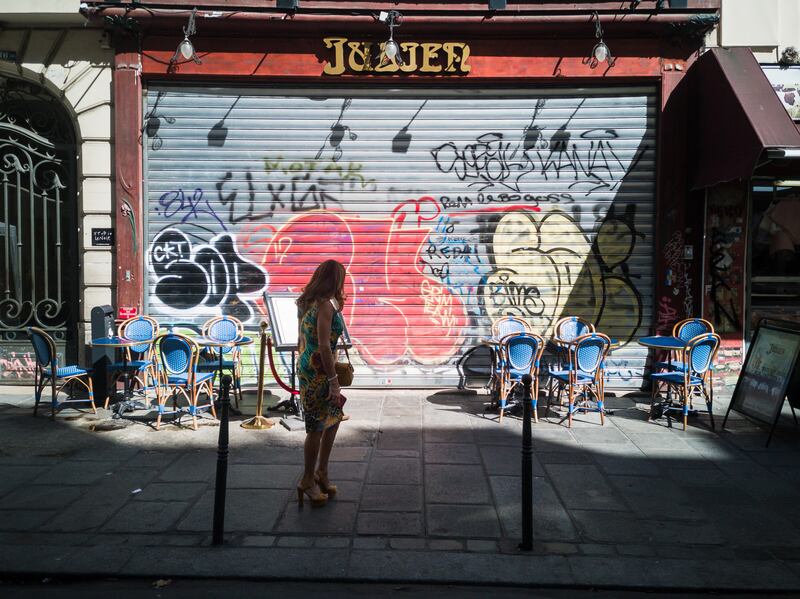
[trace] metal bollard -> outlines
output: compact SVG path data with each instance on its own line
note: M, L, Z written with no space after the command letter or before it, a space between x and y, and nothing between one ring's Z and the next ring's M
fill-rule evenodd
M522 471L521 475L522 489L521 518L522 522L522 542L518 545L519 549L528 551L532 549L533 539L533 508L532 504L533 496L531 417L531 409L532 397L531 393L532 377L526 374L521 378L524 387L523 400L522 461Z
M231 375L226 375L222 377L222 390L220 403L221 413L215 488L215 495L213 515L213 522L212 545L219 545L223 544L225 506L227 478L229 435L228 427L229 423L230 391L232 380Z

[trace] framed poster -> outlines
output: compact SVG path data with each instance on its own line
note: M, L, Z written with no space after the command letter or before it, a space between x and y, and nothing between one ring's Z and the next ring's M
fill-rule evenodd
M264 293L264 298L268 311L271 332L275 349L279 351L297 351L299 330L298 311L296 301L300 294L287 292ZM352 347L352 343L346 328L340 341L340 346Z
M800 66L763 65L762 68L769 81L782 103L793 120L800 121Z

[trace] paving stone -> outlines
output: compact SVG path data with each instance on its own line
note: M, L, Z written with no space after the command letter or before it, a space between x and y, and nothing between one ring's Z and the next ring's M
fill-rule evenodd
M708 522L713 523L727 541L733 545L754 546L800 546L800 532L797 527L792 525L780 510L768 509L762 504L752 505L729 505L721 504L708 511Z
M486 445L481 445L479 449L486 472L491 475L506 475L519 476L521 472L521 449L518 447ZM544 469L536 455L532 455L533 476L545 476Z
M22 510L29 509L56 510L65 507L83 495L85 491L84 487L52 485L26 485L11 492L0 500L0 510Z
M350 546L350 537L320 537L315 540L314 546L322 548L346 548Z
M228 472L228 489L243 488L255 489L268 488L291 489L295 488L303 471L295 465L230 464Z
M625 475L648 476L654 477L663 475L659 465L651 461L637 448L629 455L625 456L602 454L594 454L594 460L606 474Z
M374 485L366 484L364 488L360 504L360 511L389 511L393 512L414 511L421 511L423 507L422 485Z
M139 451L125 462L125 466L137 468L148 468L160 470L166 468L179 458L178 454L174 452L152 451Z
M46 522L54 517L58 512L54 510L28 510L19 509L10 511L0 511L0 530L5 531L30 531L35 530L43 526Z
M331 481L336 481L336 485L340 481L363 481L367 471L367 464L360 462L345 462L331 461L329 464L329 477ZM302 472L297 472L295 476L296 477L295 484L299 479Z
M373 458L419 458L421 453L419 449L409 450L385 450L375 449L373 452Z
M593 465L594 461L592 455L581 448L576 450L555 452L551 451L541 452L543 451L535 451L535 455L542 465L553 464Z
M469 444L441 443L426 443L424 446L424 459L426 463L435 464L480 464L480 458L476 446Z
M552 542L546 542L542 544L542 552L548 554L567 555L578 554L578 548L576 545L568 543Z
M416 485L421 484L422 480L421 464L418 459L406 458L373 458L370 464L367 479L368 484L396 484L401 485L405 484Z
M580 585L603 586L616 584L620 581L625 581L626 586L654 588L674 588L675 572L680 572L681 588L702 588L704 582L699 573L708 566L704 563L687 560L655 560L651 558L585 556L576 555L566 558L571 570L575 582Z
M261 490L229 489L226 496L225 527L226 532L267 533L272 531L279 516L286 506L290 493L285 490ZM179 523L177 529L183 531L208 531L211 527L211 517L213 513L214 491L209 490L193 505L186 515ZM289 504L289 508L296 508L296 504Z
M624 510L624 504L611 488L595 466L581 465L547 464L545 468L551 479L554 486L568 509L595 509Z
M713 523L678 521L656 518L649 521L649 528L655 543L661 543L701 545L721 545L724 541L723 536Z
M52 468L52 465L48 461L46 466L28 466L16 465L16 461L13 465L4 464L0 465L2 476L0 476L0 497L40 475Z
M491 502L489 487L482 467L469 465L427 465L425 469L425 502L432 503L471 504L486 504Z
M738 590L745 590L762 591L767 583L770 589L782 589L796 591L800 586L800 578L788 568L781 563L755 560L716 560L705 562L700 572L700 576L708 587L717 587L734 588Z
M464 422L467 428L443 428L437 427L431 428L434 424L425 422L424 439L426 443L474 443L475 439L472 429L468 427L468 423Z
M173 528L178 519L185 513L190 504L182 502L132 502L116 513L102 528L102 532L137 532L142 533L149 532L154 533L167 531Z
M656 555L656 551L654 547L649 545L633 544L615 545L618 554L623 556L638 557L648 557Z
M98 533L93 535L87 543L89 545L107 545L117 543L124 545L147 546L179 546L184 547L199 546L204 540L204 535L195 534L175 533L173 532L168 534L142 534Z
M209 451L202 452L193 452L182 455L159 475L159 479L163 481L174 482L208 482L215 476L216 468L216 456Z
M292 547L296 548L301 547L312 547L314 544L314 537L304 537L284 536L277 539L276 545L279 547Z
M94 483L104 478L120 466L120 462L114 461L104 461L94 462L90 461L76 462L65 461L36 477L32 482L33 484L50 485L86 485Z
M145 486L140 493L133 496L136 501L191 501L200 497L207 487L205 483L164 483L154 482Z
M386 548L388 541L385 537L355 537L353 540L353 549L368 549L372 550L377 549L382 549Z
M495 508L490 505L485 506L461 505L428 505L426 509L428 533L431 536L460 537L484 537L497 538L502 535Z
M274 530L284 533L311 534L352 534L355 528L356 510L356 504L351 502L330 501L325 506L313 507L306 503L302 509L294 503L290 503Z
M576 428L572 430L572 435L580 444L585 445L589 444L602 446L608 444L627 444L631 443L627 436L615 428L608 426L604 426L598 429L580 428Z
M400 449L419 450L421 441L421 434L417 431L406 432L402 431L389 430L379 433L377 447L382 450L395 450Z
M497 542L483 539L467 539L466 544L466 550L474 552L488 552L493 553L498 551L498 547Z
M464 545L461 541L453 539L433 539L428 542L428 549L436 551L460 551L464 549Z
M422 513L404 512L359 512L357 519L357 525L356 530L358 535L418 535L423 533Z
M624 512L571 510L570 514L577 527L582 539L588 542L603 543L629 544L653 541L648 521L642 521L634 515Z
M230 457L232 463L249 463L279 465L303 465L303 452L302 448L298 448L277 447L265 445L261 445L254 447L232 447Z
M700 505L694 504L688 494L680 487L668 478L647 478L628 476L610 476L609 480L632 511L641 516L687 520L700 520L705 518L705 512Z
M534 478L533 485L534 519L533 517L534 538L552 541L573 541L578 538L569 516L547 480L543 478ZM498 511L505 536L517 538L522 537L521 518L521 477L496 477L492 476L490 480Z
M341 447L335 444L331 454L331 461L342 462L348 462L352 461L359 462L366 461L369 457L372 449L368 447Z
M244 537L242 541L242 546L253 547L269 547L273 546L276 540L276 537L271 535L249 535Z
M612 556L616 554L615 549L613 545L586 543L578 544L578 548L582 554L586 555L603 556Z
M389 545L391 549L400 550L420 550L425 549L425 539L419 538L389 538Z

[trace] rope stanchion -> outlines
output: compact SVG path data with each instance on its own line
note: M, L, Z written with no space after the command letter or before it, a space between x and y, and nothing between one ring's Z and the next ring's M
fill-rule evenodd
M261 324L259 366L258 374L257 401L256 413L254 417L241 423L241 427L250 430L263 430L271 428L275 423L262 415L263 411L264 378L265 372L265 356L267 349L267 340L268 336L266 333L267 323L262 320Z
M268 357L271 370L273 377L281 388L293 395L299 395L299 391L284 383L278 374L276 368L274 361L272 347L272 340L270 336L267 336Z

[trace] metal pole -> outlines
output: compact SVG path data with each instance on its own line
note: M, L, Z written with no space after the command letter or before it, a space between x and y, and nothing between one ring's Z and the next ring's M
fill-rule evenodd
M523 401L522 462L521 480L522 484L522 541L519 545L519 549L528 551L532 549L533 539L533 508L532 503L533 497L532 449L531 426L531 409L532 397L531 393L532 377L526 373L522 379L524 388Z
M230 375L222 376L221 414L216 475L212 541L213 546L223 544L225 503L226 495L229 437L228 432L230 399L229 395L232 379Z

